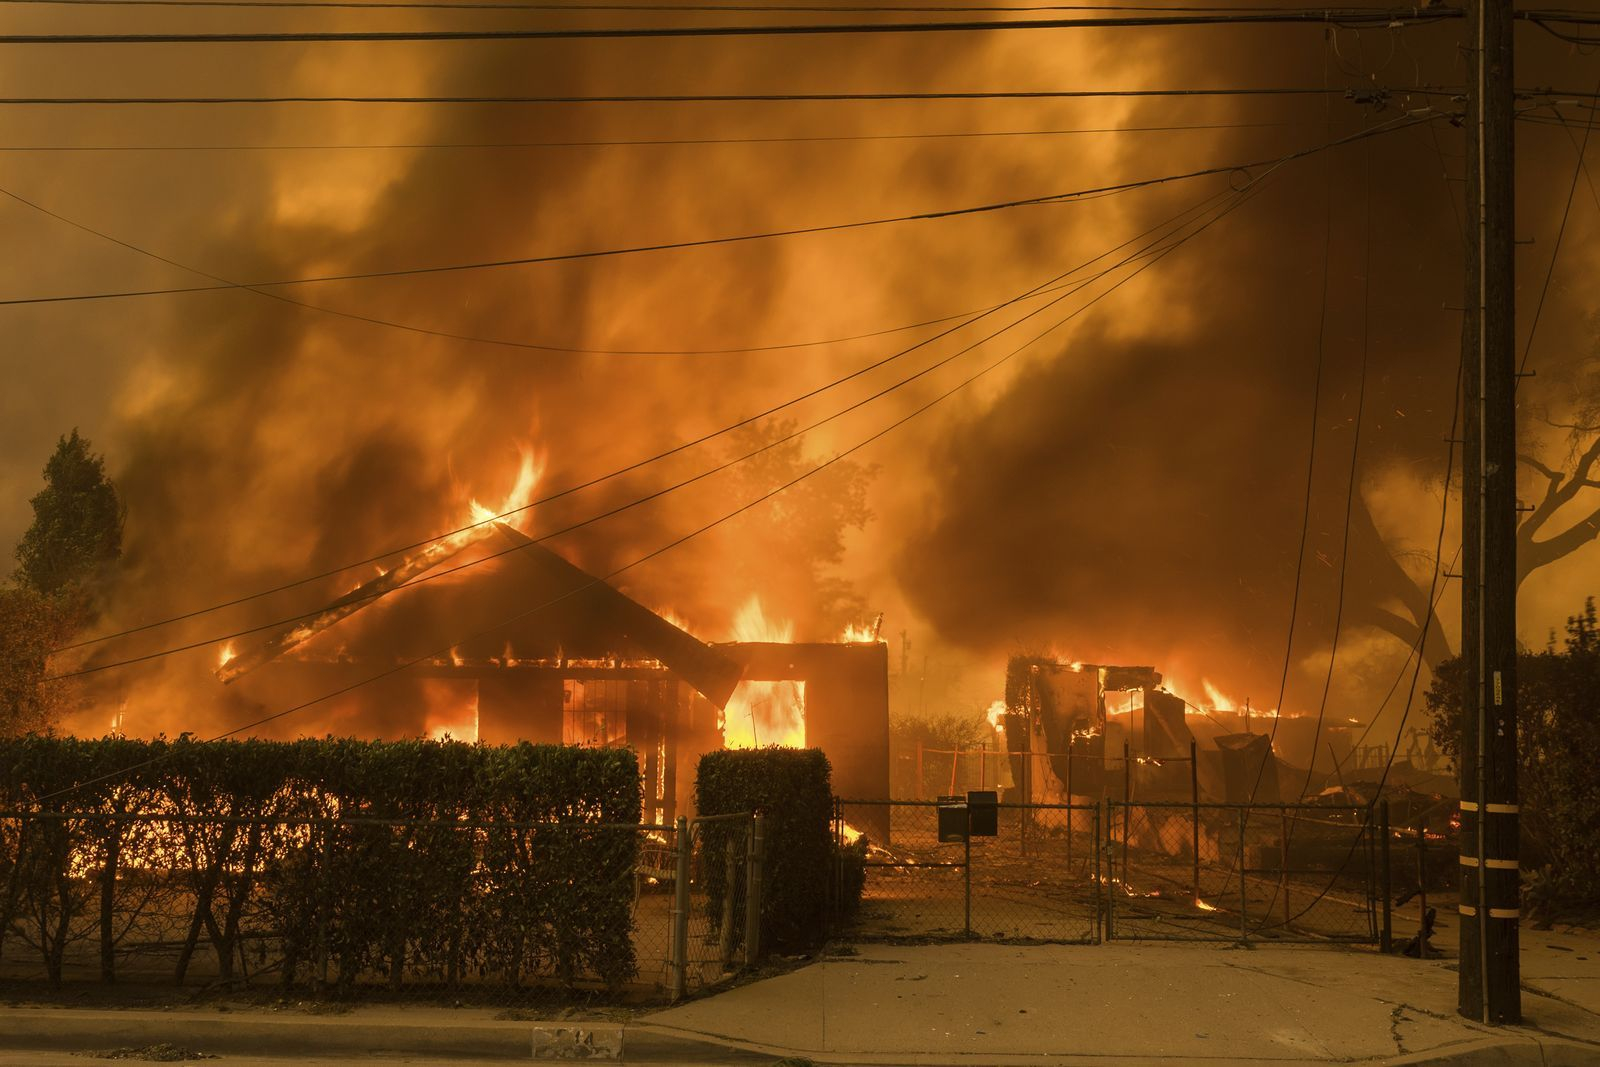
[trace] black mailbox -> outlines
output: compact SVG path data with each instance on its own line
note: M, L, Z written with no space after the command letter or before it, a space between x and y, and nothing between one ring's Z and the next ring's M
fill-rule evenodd
M942 843L966 841L969 833L969 811L966 797L958 796L939 796L937 803L938 831L938 840Z
M971 837L992 837L998 835L998 792L991 790L974 790L967 793L968 817Z

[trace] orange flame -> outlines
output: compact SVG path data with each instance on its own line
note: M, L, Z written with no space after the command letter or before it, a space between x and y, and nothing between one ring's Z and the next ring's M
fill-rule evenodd
M767 746L803 747L805 743L804 703L805 683L800 681L741 681L731 696L721 718L725 746L731 748L751 748ZM736 641L786 643L793 640L794 624L768 618L758 597L752 597L735 616L733 630Z
M499 518L508 525L520 529L526 521L529 507L544 470L544 459L534 454L531 448L523 446L519 448L520 460L517 479L512 489L496 509L487 507L474 498L469 505L472 524L480 524ZM470 542L482 530L467 530L451 539L460 538L462 546Z
M1003 700L996 700L987 708L986 718L991 728L997 730L1001 729L1007 710L1007 706Z

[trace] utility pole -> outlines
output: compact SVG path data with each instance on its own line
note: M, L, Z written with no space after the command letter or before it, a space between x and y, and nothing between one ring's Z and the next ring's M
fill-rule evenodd
M1467 204L1470 227L1466 268L1466 318L1463 334L1463 668L1460 860L1461 876L1459 1014L1490 1024L1520 1023L1518 859L1515 526L1516 522L1513 121L1513 13L1511 0L1470 0L1467 49L1473 60L1467 111Z

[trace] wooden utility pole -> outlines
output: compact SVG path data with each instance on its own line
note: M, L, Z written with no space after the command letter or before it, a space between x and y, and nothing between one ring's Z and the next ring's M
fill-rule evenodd
M1513 16L1511 0L1471 0L1467 49L1473 59L1467 117L1467 205L1470 219L1466 279L1466 320L1463 336L1463 668L1460 865L1461 872L1459 1013L1486 1023L1511 1025L1520 1021L1518 864L1515 526L1516 522L1513 136Z

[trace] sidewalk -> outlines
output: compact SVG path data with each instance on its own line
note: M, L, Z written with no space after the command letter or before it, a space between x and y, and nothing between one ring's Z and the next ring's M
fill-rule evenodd
M1526 971L1541 992L1524 994L1525 1027L1493 1029L1455 1015L1456 977L1450 961L1420 961L1328 946L1266 946L1246 950L1223 945L1124 943L1093 946L877 945L628 1021L527 1022L488 1010L373 1006L335 1015L233 1010L120 1011L38 1007L0 1008L0 1050L49 1049L63 1052L169 1043L231 1057L410 1057L422 1060L596 1059L637 1063L757 1063L790 1056L831 1064L1013 1065L1115 1063L1120 1065L1385 1063L1578 1065L1600 1063L1600 954L1595 936L1528 931Z
M1566 1000L1525 995L1526 1027L1486 1028L1455 1015L1456 975L1449 961L1421 961L1325 946L1265 946L1249 950L1213 945L1127 943L1092 946L867 946L855 957L827 960L790 974L655 1014L644 1020L663 1033L720 1038L748 1047L835 1063L892 1064L1174 1063L1237 1062L1300 1064L1344 1062L1600 1064L1600 1016ZM1600 964L1574 961L1598 976Z

